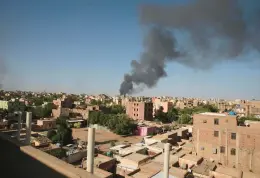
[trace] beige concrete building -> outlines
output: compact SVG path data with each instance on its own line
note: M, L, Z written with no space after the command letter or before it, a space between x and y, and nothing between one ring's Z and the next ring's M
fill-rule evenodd
M127 103L126 104L126 114L131 118L135 120L152 120L153 118L153 103L149 102L129 102Z
M245 111L247 116L253 115L252 116L260 117L260 101L253 100L255 101L249 101L244 105L246 105L245 109L246 107Z
M249 126L250 127L238 126L236 117L224 114L212 113L204 113L200 114L195 114L193 117L193 136L194 150L197 154L197 155L210 160L214 160L216 162L228 167L241 169L239 170L251 171L255 173L260 173L259 165L260 163L260 125L258 124L254 125L254 128L251 123Z

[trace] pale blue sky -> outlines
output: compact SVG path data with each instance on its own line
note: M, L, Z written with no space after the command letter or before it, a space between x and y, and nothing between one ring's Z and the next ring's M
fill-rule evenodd
M8 69L5 78L4 85L5 89L36 90L59 91L96 94L98 93L117 94L125 72L130 72L130 60L139 58L142 49L142 42L143 32L138 20L138 8L141 3L148 2L163 2L159 0L148 0L144 1L134 0L129 1L115 0L110 1L98 0L43 0L0 0L0 54L6 61ZM167 67L168 77L160 80L156 88L143 90L139 95L162 95L181 96L235 98L260 99L260 76L259 63L227 62L222 62L209 71L197 71L171 62ZM241 58L246 60L259 59L260 56L257 52L243 55ZM164 0L163 4L171 2Z

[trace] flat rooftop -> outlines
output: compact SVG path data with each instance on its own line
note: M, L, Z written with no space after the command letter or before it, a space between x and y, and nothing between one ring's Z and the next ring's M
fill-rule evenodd
M136 153L133 153L129 155L123 158L126 159L136 162L139 162L148 158L150 157L147 155L140 154Z
M209 176L209 172L215 169L216 168L216 164L212 162L205 160L200 164L198 165L193 167L192 170L194 173L202 175Z
M140 171L139 171L136 173L132 175L131 176L131 177L136 178L142 178L151 177L161 171L162 167L161 165L154 162L150 162L150 163L144 165L140 167Z
M234 168L230 168L221 166L218 166L214 172L216 172L227 175L237 178L243 177L242 176L242 171Z
M202 158L202 157L195 155L189 154L184 155L186 156L181 157L181 159L192 161L197 162L201 160Z
M96 166L103 163L108 162L114 159L109 157L99 154L95 157L94 158L94 165Z
M226 114L220 113L204 112L206 113L200 113L201 115L205 115L218 116L228 116Z

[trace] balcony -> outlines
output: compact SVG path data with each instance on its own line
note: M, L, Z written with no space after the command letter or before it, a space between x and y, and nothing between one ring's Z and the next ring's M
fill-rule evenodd
M5 134L0 132L0 163L1 177L8 178L18 178L23 177L28 178L32 177L43 178L96 178L98 177L89 173L82 169L77 168L50 155L34 148L30 146L26 146L16 140Z

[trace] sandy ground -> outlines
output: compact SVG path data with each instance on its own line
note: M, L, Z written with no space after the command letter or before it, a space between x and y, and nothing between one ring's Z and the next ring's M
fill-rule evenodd
M112 141L116 143L116 144L127 143L131 143L131 144L140 142L142 139L142 137L140 136L132 136L124 137L117 135L112 132L110 132L102 130L96 130L95 139L95 144L98 145L99 145L100 150L104 151L108 151L109 147L110 149L110 144ZM88 135L88 129L86 128L82 128L78 129L72 129L73 133L73 138L76 139L78 138L79 139L83 141L87 141Z

